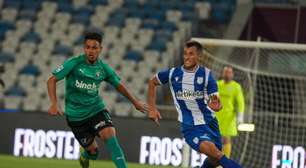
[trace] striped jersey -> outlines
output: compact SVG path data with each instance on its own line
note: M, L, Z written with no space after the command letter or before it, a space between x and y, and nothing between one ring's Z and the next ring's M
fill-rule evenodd
M209 68L199 66L194 72L187 71L182 67L177 67L168 69L157 73L156 77L160 84L164 84L169 83L169 87L170 87L175 106L178 113L178 119L182 124L191 126L198 125L202 125L210 122L215 116L215 112L207 106L207 101L209 96L213 94L218 94L218 90L216 81L213 76Z

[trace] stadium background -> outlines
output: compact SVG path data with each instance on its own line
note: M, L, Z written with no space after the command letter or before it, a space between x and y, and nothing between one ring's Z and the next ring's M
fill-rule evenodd
M48 117L46 112L49 106L46 90L46 81L52 69L62 63L65 59L82 51L82 36L85 31L91 30L103 33L104 37L102 58L113 66L135 95L145 101L147 83L148 79L156 72L167 67L182 64L182 47L185 41L193 37L246 40L257 41L259 36L264 41L295 43L306 44L306 2L302 0L257 0L253 1L243 0L205 0L201 1L191 0L74 0L53 1L33 0L0 0L0 66L1 78L5 83L5 88L1 88L0 117L1 130L0 153L13 155L16 144L16 128L48 131L53 130L69 130L65 124L63 118L54 118ZM255 112L265 112L270 114L264 126L252 133L241 133L239 138L234 139L234 145L233 158L239 161L246 167L271 167L272 159L273 145L286 145L295 149L300 146L306 149L305 105L306 95L304 91L306 64L293 64L299 71L288 69L286 75L294 74L299 76L298 80L292 77L267 76L257 74L255 98L252 106ZM101 92L113 117L119 133L119 138L130 162L140 162L142 136L150 137L151 141L146 144L146 151L165 151L156 146L162 146L162 141L173 147L174 139L180 136L176 115L167 86L158 90L158 103L164 119L159 128L154 125L141 114L133 109L131 105L110 86L102 85ZM215 54L218 58L234 66L237 74L236 80L244 84L244 71L236 67L244 65L246 61L245 53L237 52L227 57ZM207 59L203 58L203 64L211 66L218 79L220 68L227 64L214 60L208 63ZM155 158L150 160L149 154L145 159L146 164L150 163L154 165L171 165L172 161L161 161ZM64 96L64 85L60 82L58 92L59 98L63 104ZM256 124L261 124L263 113L257 113L252 120ZM286 55L283 63L276 61L272 63L280 68L290 63ZM306 55L304 50L296 62L306 62ZM109 159L107 152L102 149L101 159ZM281 156L281 151L278 156L293 162L294 158L286 157L286 153ZM247 138L252 139L247 147L242 146ZM216 46L207 46L211 50L214 56ZM267 60L263 59L260 64L268 65ZM18 155L26 155L21 148ZM245 153L246 157L241 160L241 153ZM270 93L265 96L265 87ZM300 96L295 96L296 91L300 91ZM249 86L243 85L245 92ZM159 142L154 144L152 138ZM291 115L297 116L292 118L287 117ZM200 159L196 158L198 164ZM181 150L180 145L176 146Z

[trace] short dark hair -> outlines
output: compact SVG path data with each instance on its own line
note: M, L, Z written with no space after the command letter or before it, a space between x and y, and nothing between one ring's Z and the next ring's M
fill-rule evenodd
M190 41L186 42L185 47L190 48L191 47L195 47L199 53L202 53L203 49L203 47L199 42L195 41L191 40L193 41Z
M101 44L103 39L102 40L102 35L100 33L94 32L85 32L84 42L87 42L85 41L90 39L91 40L95 40Z

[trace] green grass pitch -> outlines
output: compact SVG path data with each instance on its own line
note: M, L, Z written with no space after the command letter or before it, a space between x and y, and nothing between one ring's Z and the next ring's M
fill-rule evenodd
M80 168L79 164L77 160L70 160L50 159L44 159L46 158L41 159L35 158L17 157L5 155L0 155L0 168ZM115 168L114 164L110 161L90 161L90 168ZM128 166L130 168L150 168L157 167L166 168L170 168L172 167L154 166L142 165L133 163L129 163Z

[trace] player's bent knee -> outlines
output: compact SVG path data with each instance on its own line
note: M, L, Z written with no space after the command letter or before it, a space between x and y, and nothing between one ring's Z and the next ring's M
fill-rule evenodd
M200 152L203 153L208 156L211 160L212 161L217 161L221 159L223 155L223 154L215 145L215 144L209 141L203 141L200 145Z
M97 145L95 141L93 141L90 145L85 148L86 150L87 151L92 154L96 153L97 149Z
M100 135L101 140L105 141L110 138L116 135L116 132L114 127L105 127L107 128L103 128L99 133L99 137Z
M88 153L93 154L97 153L98 149L97 147L90 147L92 148L88 148L87 151Z

